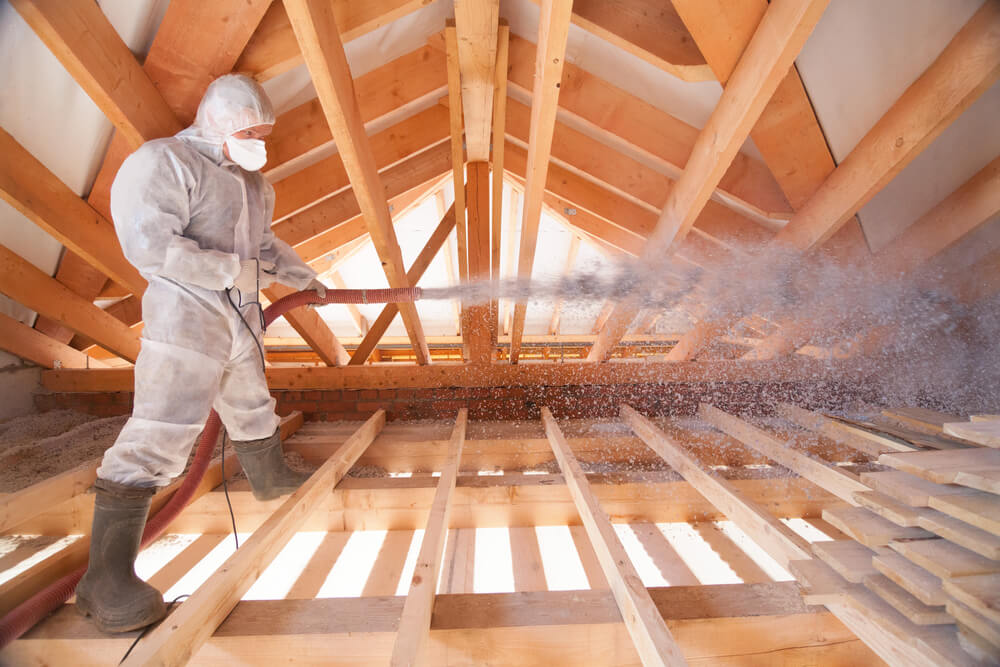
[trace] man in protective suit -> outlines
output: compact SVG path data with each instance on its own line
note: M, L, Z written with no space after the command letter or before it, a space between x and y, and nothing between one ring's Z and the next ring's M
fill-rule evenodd
M133 413L98 469L89 568L76 589L78 610L93 617L100 630L119 633L161 620L166 612L161 593L135 576L134 563L153 493L184 471L191 449L213 406L219 414L257 499L269 499L296 489L309 475L290 470L284 461L273 400L266 385L260 341L262 330L258 288L276 281L298 289L314 289L325 297L326 287L288 245L270 232L275 191L258 170L267 162L264 141L275 121L272 105L261 87L249 77L228 74L211 83L202 99L194 124L172 137L147 142L124 162L111 188L111 214L125 256L149 282L142 305L144 323L141 351L135 365L135 396Z

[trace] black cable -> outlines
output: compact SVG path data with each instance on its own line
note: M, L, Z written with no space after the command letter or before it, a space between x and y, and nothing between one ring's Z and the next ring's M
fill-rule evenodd
M144 627L121 659L118 664L121 665L126 660L138 643L154 625L152 624ZM184 598L190 597L190 594L182 594L169 603L167 608L168 614L171 607L176 603Z
M239 306L232 300L232 290L237 288L226 288L227 299L239 318L250 334L254 341L258 349L261 363L262 371L266 373L266 367L264 351L261 342L251 328L240 310L242 305L242 300ZM264 317L260 302L256 301L245 305L257 305L261 322L261 335L263 335L264 325ZM239 294L242 298L242 293Z
M226 442L228 439L228 432L224 430L221 453L221 463L222 481L226 500L230 515L235 545L235 549L239 550L239 542L234 512L232 507L228 489L228 483L225 471L225 456Z

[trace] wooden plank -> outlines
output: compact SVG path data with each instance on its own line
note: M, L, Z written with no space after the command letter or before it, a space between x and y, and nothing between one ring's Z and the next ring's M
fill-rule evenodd
M953 578L943 581L944 590L961 602L988 619L993 623L1000 625L1000 577L988 574Z
M904 427L898 427L883 420L871 421L860 419L851 419L846 417L827 415L831 417L845 428L849 427L852 432L877 442L893 442L916 449L923 447L943 450L966 449L969 445L952 438L927 433ZM907 451L900 448L899 451Z
M444 215L425 245L411 266L407 274L407 279L412 285L417 285L430 264L437 255L446 240L455 226L455 208L453 204ZM363 365L373 351L398 312L398 305L389 303L385 305L379 316L366 333L364 338L351 356L350 365Z
M821 605L841 603L845 601L847 582L831 568L818 559L811 559L789 561L788 568L796 578L801 587L803 600L806 604L815 605Z
M704 420L821 487L853 505L857 504L853 493L866 491L870 488L859 481L856 475L808 456L795 450L789 445L771 436L767 432L753 426L708 404L699 405L699 414Z
M867 472L861 473L861 480L872 488L912 507L929 507L929 501L931 497L957 494L964 495L976 493L972 490L961 486L936 484L932 482L899 470L891 470L880 472Z
M130 361L135 361L139 351L139 335L121 322L46 274L4 246L0 246L0 292L30 309L62 324L74 331L92 339L103 347Z
M97 4L88 2L67 4L53 0L13 0L13 6L124 137L133 150L146 141L163 135L164 128L171 134L180 130L182 126L155 86Z
M350 360L350 356L339 340L326 323L319 315L316 310L302 307L286 312L284 316L286 320L328 366L345 366ZM272 303L285 296L295 293L295 289L277 283L261 291Z
M955 621L947 612L943 606L929 606L925 604L885 576L880 574L876 574L866 578L864 582L865 586L889 604L910 621L918 625L934 625L951 624Z
M903 407L899 408L884 409L880 412L884 416L924 432L935 434L943 434L943 427L946 422L961 422L961 417L925 408Z
M508 530L510 542L514 588L516 592L527 591L539 591L548 590L536 527L510 527Z
M884 454L880 456L879 463L916 475L940 484L957 484L996 494L1000 492L1000 452L991 448L950 450L893 454Z
M771 3L723 93L718 105L699 135L683 173L671 191L656 226L643 252L645 261L659 260L666 253L676 252L741 147L765 106L788 71L826 6L826 0L811 2ZM624 333L638 310L634 301L624 301L617 306L587 358L591 361L605 361Z
M532 104L525 178L524 199L521 226L521 238L518 255L518 280L530 280L533 269L537 239L559 99L573 0L547 0L542 4L539 22L539 36L535 62L535 76L532 91ZM514 309L510 333L511 339L509 357L511 365L518 363L526 315L527 302L516 301Z
M943 580L955 577L982 574L994 574L1000 572L1000 563L983 557L944 539L923 539L912 541L890 541L889 546L912 562Z
M818 542L812 544L812 551L825 563L850 583L862 583L867 577L879 574L872 564L873 551L853 539Z
M106 363L64 344L0 312L0 348L25 360L30 361L45 368L108 368Z
M372 241L381 260L390 287L399 288L409 287L385 192L366 133L350 70L331 7L318 0L291 0L285 6L311 75L330 130L353 186L354 193L367 224ZM413 303L403 303L398 306L419 363L428 363L430 358L422 326Z
M436 666L488 662L511 652L511 645L528 653L531 659L552 664L639 664L610 591L546 591L491 595L491 605L482 605L482 595L441 595L437 601L430 638L430 661ZM870 664L874 656L830 614L806 608L793 582L750 585L651 588L653 601L700 661L751 661L759 654L790 664L810 664L833 660L847 664ZM391 653L403 597L247 601L240 604L204 647L198 661L279 662L294 642L297 654L326 659L335 645L339 655L360 655L369 661L387 662ZM45 660L75 664L109 664L121 658L135 634L101 635L86 618L68 609L56 613L53 618L7 649L4 657L19 665Z
M919 526L976 553L994 560L1000 560L1000 537L942 513L934 510L926 510L919 520Z
M276 1L270 7L243 51L233 70L247 74L262 82L272 78L302 64L302 54L282 3ZM334 0L331 4L344 41L349 42L382 27L427 5L429 0L367 0L361 3L350 0Z
M385 423L385 412L379 410L338 449L336 453L278 508L264 524L220 567L218 571L173 613L169 624L160 626L146 635L122 665L168 664L177 665L186 663L224 620L267 565L286 544L322 496L335 486L381 430Z
M939 606L945 604L947 597L942 587L942 580L894 551L887 549L883 549L873 558L872 563L876 570L903 588L926 605L933 606Z
M428 518L424 536L399 623L399 628L390 661L390 665L411 665L416 663L426 643L431 624L431 618L451 511L451 500L456 484L466 430L467 409L459 410L448 447L448 462L441 472Z
M477 282L490 280L490 262L491 242L490 233L489 164L485 162L471 162L467 163L466 187L468 259L468 280ZM471 303L464 303L463 339L468 348L469 363L488 364L493 358L492 328L490 324L490 302Z
M804 251L821 245L891 180L1000 77L1000 5L985 2L926 70L899 98L838 166L817 192L795 215L776 240Z
M78 196L6 132L0 129L0 197L54 238L107 276L141 296L147 282L123 256L113 224Z
M643 441L696 488L699 492L768 552L774 558L785 567L789 561L807 559L810 555L809 544L760 505L743 497L731 484L719 476L705 471L702 465L644 417L628 406L621 406L622 418Z
M824 509L822 517L853 539L869 547L885 546L894 540L918 540L933 537L931 533L919 528L899 526L861 507L837 507Z
M919 526L919 519L927 510L916 508L877 491L858 492L854 496L860 507L866 508L879 516L900 526L909 527Z
M953 422L944 424L944 433L953 436L976 443L983 446L995 448L1000 448L1000 421L993 420L977 422Z
M873 456L892 451L914 451L914 447L894 441L888 442L876 442L860 435L854 430L847 428L841 428L841 423L831 419L819 413L813 412L788 403L780 403L777 409L778 413L784 418L805 429L809 430Z
M446 50L451 148L451 164L453 179L454 202L458 218L456 231L458 260L458 274L461 282L468 281L468 257L465 192L465 163L461 83L457 31L454 25L448 23L444 31Z
M996 649L1000 648L1000 628L977 612L964 605L956 600L952 599L946 605L947 611L961 624L965 625L984 639Z
M936 497L931 499L930 506L939 511L995 535L1000 536L1000 497L995 494L982 492L978 492L969 495Z
M469 162L489 160L494 101L499 13L499 0L489 0L485 2L474 2L470 0L455 0L455 20L466 144L466 149Z
M643 665L682 665L687 663L663 619L642 583L601 505L592 492L584 474L549 409L541 407L542 420L554 454L562 471L568 489L583 523L627 628Z

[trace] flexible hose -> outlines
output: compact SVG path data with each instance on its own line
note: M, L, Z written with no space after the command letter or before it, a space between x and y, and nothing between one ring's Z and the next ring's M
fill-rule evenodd
M181 485L162 508L146 523L141 542L142 548L157 539L191 500L210 463L221 427L221 420L213 408L198 442L195 456ZM21 636L71 597L78 583L88 568L84 565L52 583L6 614L0 621L0 649ZM272 303L264 312L265 327L289 310L305 305L387 303L413 302L421 298L421 288L397 288L393 289L328 290L323 299L313 290L292 293Z

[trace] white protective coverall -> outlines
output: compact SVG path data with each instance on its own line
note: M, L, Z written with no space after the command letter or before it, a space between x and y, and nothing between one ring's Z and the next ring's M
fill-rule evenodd
M279 423L263 372L259 349L260 323L259 305L244 305L237 312L229 298L240 305L239 290L226 291L240 271L242 260L254 258L275 263L278 282L303 290L317 275L286 243L276 238L270 228L274 205L274 190L260 173L246 171L224 156L223 143L232 133L258 125L274 123L274 112L262 88L246 76L227 75L210 84L200 104L195 123L175 136L147 142L124 162L111 187L111 212L125 256L149 282L142 304L144 323L141 351L135 366L134 411L113 446L105 453L98 477L130 486L163 486L183 471L192 447L214 406L233 440L254 440L271 436Z

